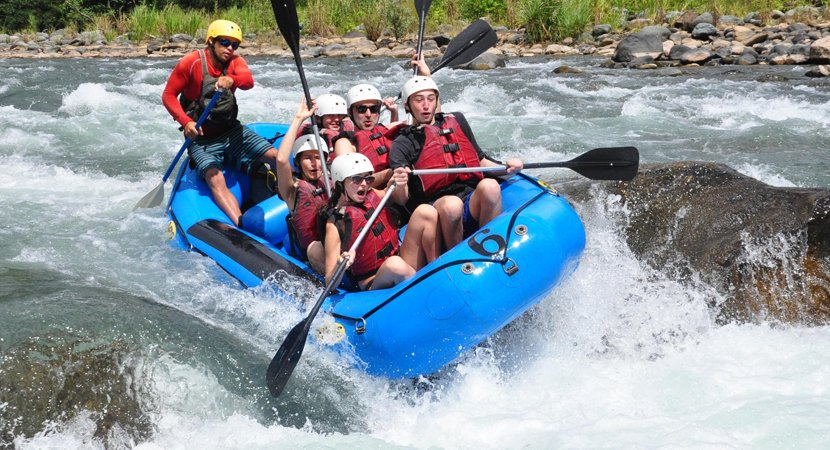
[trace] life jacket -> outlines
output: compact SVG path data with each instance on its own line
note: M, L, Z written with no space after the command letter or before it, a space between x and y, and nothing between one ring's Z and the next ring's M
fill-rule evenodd
M237 124L238 107L234 93L231 89L226 89L220 96L203 123L203 127L212 134L229 129ZM202 68L203 78L200 98L196 101L185 98L183 94L179 96L179 101L186 114L196 122L210 102L215 92L215 85L218 79L210 76L207 66L206 54L204 49L198 50ZM223 67L221 75L227 75L227 67Z
M295 195L295 201L290 214L287 219L289 230L292 234L292 244L297 246L298 254L304 257L309 244L317 240L321 240L318 224L318 212L326 207L328 199L322 179L313 184L300 178L297 182L297 189Z
M452 115L445 115L433 125L425 125L409 132L422 132L424 136L424 142L414 167L415 170L426 169L465 167L480 167L480 161L476 149L468 138L464 135L458 122ZM474 185L484 177L480 171L469 173L419 175L422 185L425 198L432 199L440 191L454 184Z
M388 208L383 208L372 227L356 250L355 260L348 271L353 281L357 282L374 275L379 268L388 257L396 254L399 248L398 235L398 229ZM362 204L351 202L346 206L338 208L333 212L334 222L339 231L342 251L347 251L354 242L367 223L369 218L380 203L380 198L375 194L374 190L370 190Z
M375 173L389 168L389 164L388 160L391 147L391 141L387 135L388 129L383 125L379 124L370 130L358 130L353 133L357 142L357 151L367 157L372 162Z

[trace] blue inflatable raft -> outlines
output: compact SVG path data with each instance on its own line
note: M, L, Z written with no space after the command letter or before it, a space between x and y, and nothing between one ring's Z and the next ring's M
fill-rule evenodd
M334 318L335 326L328 323L320 341L353 351L361 367L370 374L396 378L408 378L434 373L508 324L550 294L559 283L576 268L585 244L584 225L566 200L542 182L523 173L501 182L504 212L473 235L420 270L411 278L391 288L376 291L354 292L341 288L327 298L321 310ZM171 233L177 246L207 255L247 287L256 287L277 271L304 278L323 287L322 278L285 250L288 207L275 195L252 204L252 184L248 177L233 171L225 171L226 183L242 205L249 205L243 216L242 228L235 227L213 201L208 187L185 162L179 171L168 205ZM279 138L287 129L286 125L262 123L247 126L279 146Z

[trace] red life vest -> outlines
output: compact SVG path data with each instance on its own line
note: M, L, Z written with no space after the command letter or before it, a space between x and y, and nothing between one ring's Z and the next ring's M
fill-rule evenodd
M454 117L450 115L444 115L443 120L435 125L426 125L422 127L425 140L413 169L427 169L465 167L480 167L480 161L476 150L472 143L463 133L460 126ZM480 171L471 173L451 174L419 175L426 199L431 199L439 191L457 182L476 183L484 177Z
M363 154L372 162L375 173L389 168L389 164L388 160L391 147L391 141L387 136L388 129L383 125L379 124L370 130L360 130L353 132L357 143L357 151Z
M349 270L353 279L359 281L374 275L378 269L388 257L397 253L399 247L398 236L398 228L390 213L388 208L383 208L372 227L356 250L355 260ZM351 202L346 206L340 208L334 212L334 221L340 233L342 251L347 251L351 246L367 223L368 219L380 203L380 198L375 194L374 190L370 190L363 204L359 204Z
M289 226L293 229L300 250L304 256L309 244L314 241L321 240L318 228L318 211L327 205L328 197L325 192L324 185L321 178L315 185L303 179L299 179L297 183L297 189L295 195L295 201L291 213L288 219Z

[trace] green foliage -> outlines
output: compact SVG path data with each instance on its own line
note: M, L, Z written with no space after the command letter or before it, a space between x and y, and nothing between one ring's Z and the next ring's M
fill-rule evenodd
M414 7L410 10L402 5L400 1L390 0L388 6L385 10L387 25L396 39L400 39L408 33L414 30L417 24L414 14Z
M468 20L475 20L481 17L486 17L493 21L501 21L507 16L507 5L505 0L460 0L458 3L461 17Z
M192 35L200 28L205 28L213 19L224 18L238 22L245 32L273 31L276 27L269 0L0 0L0 29L7 32L51 30L61 28L102 30L108 37L130 31L135 39L185 32ZM433 30L439 24L460 25L485 16L494 24L503 24L513 27L526 27L531 41L543 41L578 35L591 24L608 23L618 27L625 18L623 12L643 15L660 23L667 12L689 10L742 16L751 11L757 11L767 18L772 9L787 10L795 7L813 5L808 0L483 0L433 0L426 25ZM306 34L321 35L342 34L362 24L369 38L379 37L386 28L399 39L414 31L418 22L412 0L297 0L301 22Z
M557 32L556 25L557 27L556 18L560 11L562 5L560 1L554 0L520 0L519 5L520 11L519 16L521 23L525 26L527 35L531 41L537 42L547 40L551 40Z

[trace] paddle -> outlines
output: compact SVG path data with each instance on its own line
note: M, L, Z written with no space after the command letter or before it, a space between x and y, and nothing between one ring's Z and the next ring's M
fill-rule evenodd
M496 33L484 19L478 19L460 33L450 41L446 49L442 58L436 66L431 69L432 74L446 66L454 66L467 63L471 61L498 42L498 37Z
M280 31L292 51L298 71L306 100L309 109L312 108L312 101L301 58L299 45L300 29L296 7L294 0L271 0L272 8ZM318 127L313 116L309 118L321 161L326 162L326 157L323 151ZM331 190L327 166L326 164L322 164L323 177L326 193L330 198L331 194Z
M610 148L599 148L591 150L569 161L557 162L525 163L522 169L545 168L554 168L559 167L568 168L592 180L607 180L630 181L636 176L639 163L639 157L638 150L634 147L612 147ZM503 171L508 168L503 165L484 167L465 167L434 169L424 169L412 171L412 175L423 175L453 173L486 172Z
M415 0L414 2L416 11L419 13L419 29L416 47L416 56L420 57L422 49L423 39L425 28L426 16L431 5L432 0ZM418 74L418 69L417 66L413 68L413 76Z
M184 152L194 140L190 138L186 139L168 168L159 185L147 194L134 206L133 210L140 208L150 208L155 207L161 204L164 194L164 185ZM200 128L202 124L220 97L223 91L221 89L216 91L208 104L196 123L196 129Z
M302 354L311 325L329 292L339 284L345 272L347 260L342 258L338 263L332 276L306 318L293 327L285 339L269 365L266 375L266 383L271 394L275 397L280 395L294 370ZM353 253L358 247L392 194L397 186L393 184L389 188L377 207L348 251Z

